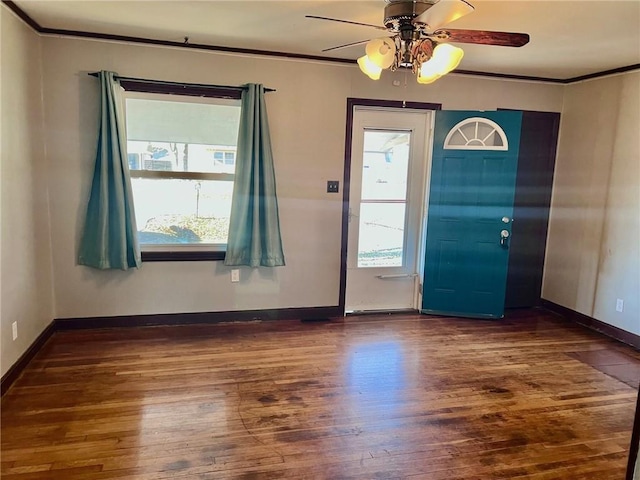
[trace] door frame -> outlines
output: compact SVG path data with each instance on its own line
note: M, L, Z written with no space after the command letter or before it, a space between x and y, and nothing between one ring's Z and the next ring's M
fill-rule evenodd
M343 181L343 195L341 249L341 261L339 295L339 308L342 314L345 315L346 296L347 259L349 203L350 197L350 181L353 121L355 106L377 107L395 109L432 110L441 110L442 104L418 102L355 98L347 97L347 103L345 137L345 145Z

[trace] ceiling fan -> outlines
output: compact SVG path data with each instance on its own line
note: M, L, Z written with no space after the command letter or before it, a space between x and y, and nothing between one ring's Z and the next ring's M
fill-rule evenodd
M390 36L360 41L327 48L321 51L326 52L357 45L366 44L366 55L357 60L362 71L374 80L378 80L383 69L395 70L401 67L410 68L418 75L417 79L419 83L431 83L457 67L462 59L463 53L462 49L449 44L449 42L517 47L521 47L529 42L529 35L525 33L502 32L443 28L450 23L474 11L474 7L465 0L385 0L384 17L383 26L333 18L311 15L306 15L307 18L337 22L368 27L387 32Z

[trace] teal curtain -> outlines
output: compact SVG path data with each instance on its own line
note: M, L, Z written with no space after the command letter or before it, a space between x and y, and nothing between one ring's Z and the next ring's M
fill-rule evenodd
M84 228L78 255L78 263L99 269L119 269L126 270L132 267L138 268L141 263L140 249L138 244L132 191L127 157L125 123L120 85L113 72L102 71L99 75L101 94L101 111L95 167Z
M272 267L285 265L280 232L274 165L264 95L264 87L259 84L248 84L243 91L236 163L236 169L225 265L234 266L245 265L253 267L263 266Z

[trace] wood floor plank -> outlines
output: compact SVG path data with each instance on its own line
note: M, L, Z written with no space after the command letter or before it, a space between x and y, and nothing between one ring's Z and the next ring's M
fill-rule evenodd
M526 310L496 322L414 315L356 316L325 323L280 321L170 327L123 328L56 332L2 399L0 474L7 479L71 480L232 479L355 479L388 478L440 480L501 479L555 479L616 480L624 477L640 372L640 352L538 310Z

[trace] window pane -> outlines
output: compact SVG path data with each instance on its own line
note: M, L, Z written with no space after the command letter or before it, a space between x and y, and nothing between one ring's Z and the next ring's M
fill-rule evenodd
M362 203L360 210L359 240L358 251L358 267L388 267L403 266L403 251L405 216L405 203Z
M402 131L380 131L366 130L364 134L364 146L362 188L362 200L406 200L409 154L410 132Z
M211 99L205 99L193 101L186 101L176 96L172 99L167 99L162 95L155 98L126 98L126 124L128 140L169 142L187 144L230 145L236 146L237 141L240 111L240 101L225 102L220 104Z
M128 140L127 145L130 170L147 170L187 172L222 173L235 173L235 162L228 157L235 158L236 145L214 145L173 143L150 141L134 141Z
M167 179L150 179L132 178L139 241L141 245L174 244L226 244L228 234L233 182L227 181Z

